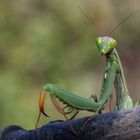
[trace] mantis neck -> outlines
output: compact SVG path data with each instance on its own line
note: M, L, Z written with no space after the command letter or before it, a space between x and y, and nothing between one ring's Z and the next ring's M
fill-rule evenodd
M115 55L117 58L118 63L120 68L120 72L122 80L123 85L124 87L124 91L128 93L127 94L129 93L128 88L127 86L125 77L124 72L121 61L118 54L117 50L114 48L114 50L113 50L115 54Z

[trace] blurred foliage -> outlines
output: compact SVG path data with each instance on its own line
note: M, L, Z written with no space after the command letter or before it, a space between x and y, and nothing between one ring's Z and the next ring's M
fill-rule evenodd
M82 0L78 1L74 0L21 0L0 0L0 111L0 127L1 127L11 124L18 124L27 128L32 128L34 127L38 112L38 105L39 93L45 83L53 82L64 88L80 94L82 96L89 97L91 92L100 93L102 77L105 59L100 56L96 47L95 40L97 35L103 36L104 35L108 35L114 27L131 13L136 10L139 10L140 4L140 0L127 0L123 1L119 0L102 0L102 2L95 0ZM138 98L139 84L140 58L139 54L140 50L139 44L140 34L139 26L140 24L140 12L138 11L135 15L131 17L114 32L112 36L115 37L118 42L118 49L123 62L124 67L129 87L134 99ZM52 115L51 119L62 119L60 115L56 115L56 111L52 112L51 111L53 107L49 100L46 110ZM79 8L79 3L83 9L96 26L91 23L82 13ZM44 118L43 123L48 121ZM96 31L98 27L100 31Z

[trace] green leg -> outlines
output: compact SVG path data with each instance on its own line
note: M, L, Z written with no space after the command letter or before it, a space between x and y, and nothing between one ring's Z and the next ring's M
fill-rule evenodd
M122 79L120 74L117 74L115 78L115 82L116 96L116 108L117 110L124 109L128 109L133 107L133 103L132 99L129 95L128 91L126 91L124 86L122 82Z
M139 99L135 101L137 102L133 105L135 106L140 105L140 99Z

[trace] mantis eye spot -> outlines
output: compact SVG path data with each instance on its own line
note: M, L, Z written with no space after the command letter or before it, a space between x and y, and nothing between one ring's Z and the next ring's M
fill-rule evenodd
M112 48L114 48L116 46L117 42L114 40L113 40L109 42L109 46Z
M101 45L102 43L102 37L101 39L100 37L96 39L96 41L97 45Z
M98 43L101 44L102 42L101 38L100 40L99 38Z

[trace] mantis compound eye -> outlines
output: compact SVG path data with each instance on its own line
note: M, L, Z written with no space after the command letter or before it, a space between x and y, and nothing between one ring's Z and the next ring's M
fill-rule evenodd
M102 44L102 39L103 38L99 37L96 39L96 42L97 46L103 45Z
M117 43L114 39L112 40L108 43L108 44L110 48L114 48L117 44Z
M101 55L103 50L102 44L103 46L103 39L100 37L99 36L96 40L96 43L98 48L100 52Z

